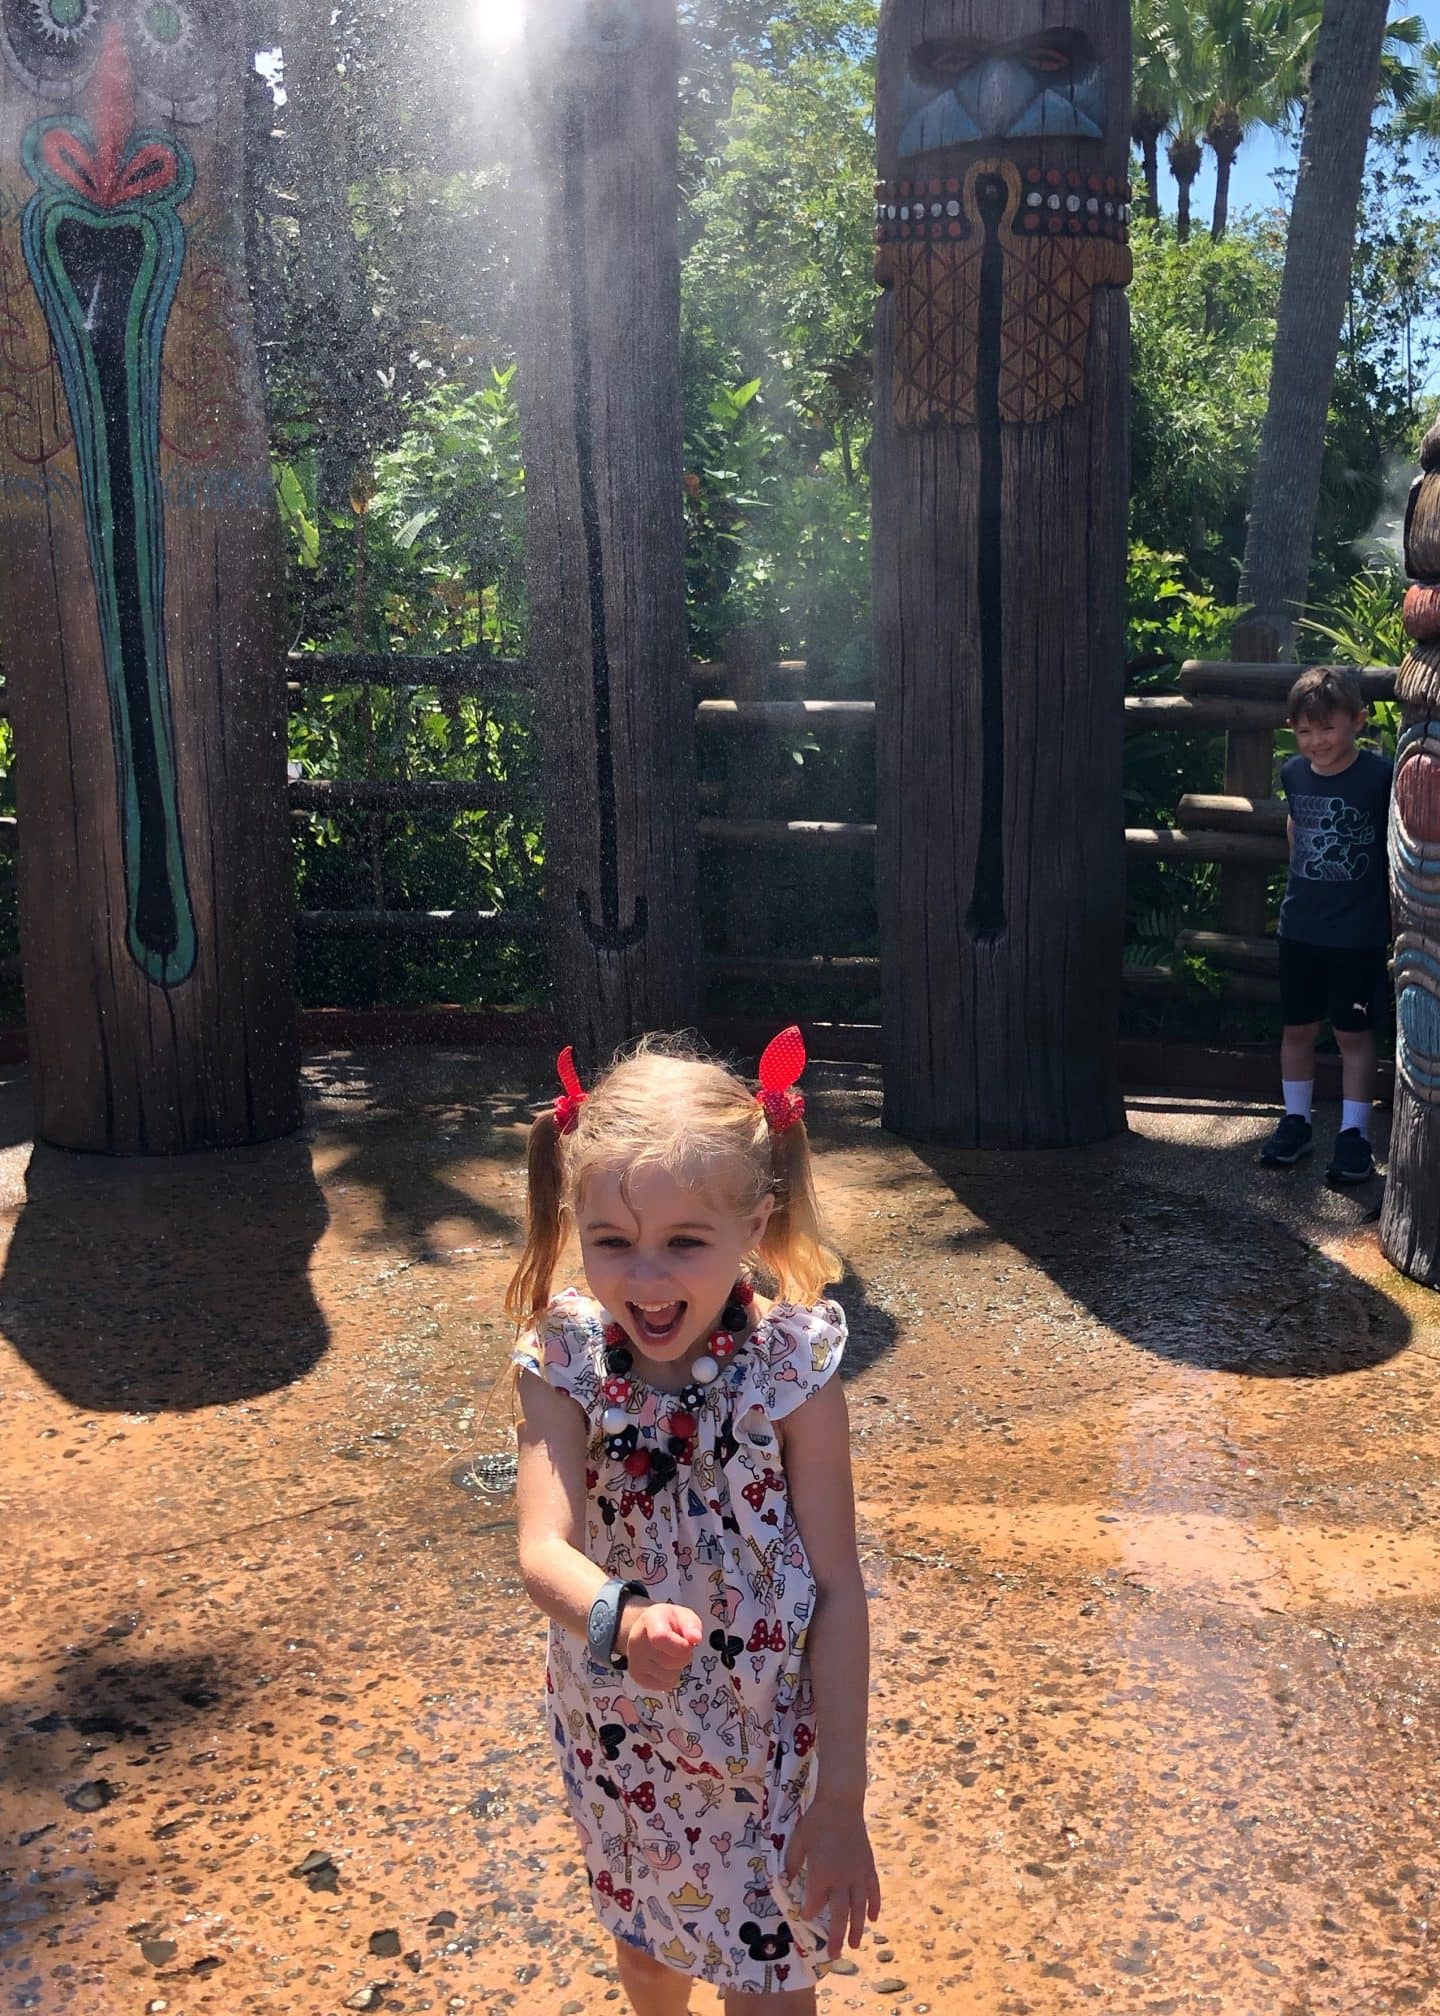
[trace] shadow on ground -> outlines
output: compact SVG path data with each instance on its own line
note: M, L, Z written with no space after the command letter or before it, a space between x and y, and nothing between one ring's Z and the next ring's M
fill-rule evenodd
M1333 1263L1278 1221L1251 1213L1240 1199L1229 1206L1168 1190L1123 1166L1095 1170L1050 1168L1040 1186L1033 1175L1002 1166L978 1172L968 1159L929 1146L915 1152L964 1206L1106 1326L1158 1356L1209 1370L1276 1378L1318 1378L1379 1366L1406 1347L1412 1328L1403 1310L1372 1287Z
M1337 1198L1325 1192L1317 1169L1280 1177L1256 1168L1256 1141L1274 1116L1161 1100L1154 1109L1171 1117L1192 1115L1195 1129L1182 1140L1145 1139L1139 1132L1084 1150L1019 1154L906 1143L908 1150L957 1198L971 1222L938 1235L948 1250L1000 1243L1018 1250L1094 1317L1138 1347L1170 1360L1220 1372L1272 1378L1323 1378L1381 1366L1407 1346L1413 1329L1403 1307L1317 1250L1321 1231L1355 1231L1374 1219L1379 1182ZM857 1147L874 1138L879 1075L822 1072L825 1143Z
M433 1261L438 1227L467 1227L471 1237L513 1240L522 1232L519 1216L484 1201L456 1178L461 1163L492 1158L522 1162L524 1129L545 1099L553 1063L543 1063L526 1053L485 1052L482 1059L453 1051L329 1052L306 1063L307 1123L336 1152L324 1170L328 1188L356 1187L370 1195L377 1213L375 1240L404 1241L417 1261Z
M37 1144L26 1172L25 1195L0 1279L0 1331L47 1385L80 1409L146 1413L193 1410L247 1399L289 1385L316 1366L330 1337L309 1281L310 1256L328 1221L306 1141L295 1139L258 1148L150 1161L78 1156Z

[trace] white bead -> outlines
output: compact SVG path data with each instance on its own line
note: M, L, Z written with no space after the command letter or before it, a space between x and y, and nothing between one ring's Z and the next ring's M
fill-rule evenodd
M1080 212L1082 199L1077 194L1071 194L1066 199L1066 208L1072 215Z
M953 218L959 216L960 212L960 205L958 200L952 198L948 200L945 206L945 211L948 216Z
M707 1354L703 1354L694 1361L691 1370L692 1380L702 1386L708 1386L719 1376L719 1366L716 1360Z
M606 1436L614 1436L623 1432L628 1424L627 1410L621 1405L608 1405L602 1416L602 1430Z

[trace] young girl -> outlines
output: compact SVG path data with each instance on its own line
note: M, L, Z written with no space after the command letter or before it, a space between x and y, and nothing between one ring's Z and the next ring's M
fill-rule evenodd
M788 1030L766 1050L758 1095L719 1065L648 1043L583 1093L567 1050L559 1062L565 1093L530 1129L528 1243L506 1300L519 1329L519 1553L527 1593L551 1619L547 1687L551 1724L598 1914L615 1937L619 1972L637 2016L677 2016L688 2009L691 1976L716 1984L731 2016L814 2012L814 1982L879 1912L879 1887L864 1818L869 1626L856 1548L845 1400L836 1372L846 1336L844 1313L819 1293L840 1269L819 1228L797 1081L806 1059L798 1030ZM574 1226L588 1290L550 1291L564 1236ZM752 1290L746 1270L758 1261L784 1298L769 1304Z

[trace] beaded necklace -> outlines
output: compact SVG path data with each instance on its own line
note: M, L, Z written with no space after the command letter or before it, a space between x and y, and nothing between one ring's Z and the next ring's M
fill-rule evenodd
M624 1469L638 1488L659 1487L675 1477L681 1465L692 1461L699 1414L708 1388L718 1379L722 1364L734 1354L739 1340L751 1322L754 1288L743 1278L735 1284L721 1313L719 1325L707 1340L708 1348L692 1363L690 1380L674 1397L674 1406L666 1421L667 1447L650 1451L639 1446L638 1425L628 1418L637 1394L631 1375L635 1361L627 1333L619 1323L610 1323L604 1331L606 1376L601 1389L606 1404L600 1421L607 1455L613 1460L623 1459Z

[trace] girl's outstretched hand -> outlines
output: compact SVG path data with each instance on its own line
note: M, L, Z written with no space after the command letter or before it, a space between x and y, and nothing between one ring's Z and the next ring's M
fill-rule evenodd
M807 1919L824 1919L828 1908L828 1959L838 1959L847 1936L852 1948L860 1945L866 1921L875 1922L881 1909L879 1880L861 1805L857 1802L827 1802L822 1791L815 1799L794 1828L785 1859L785 1877L792 1885L803 1871L804 1885L800 1908Z
M619 1647L635 1685L661 1693L671 1691L682 1678L703 1635L702 1621L694 1611L674 1604L630 1602L622 1612Z

